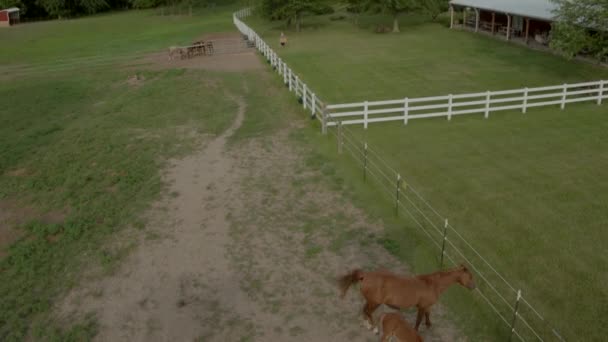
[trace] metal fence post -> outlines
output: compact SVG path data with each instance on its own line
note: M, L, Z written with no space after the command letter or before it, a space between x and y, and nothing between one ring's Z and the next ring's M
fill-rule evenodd
M487 119L489 117L490 109L490 104L491 92L487 90L486 95L485 113L484 117Z
M515 331L515 326L518 314L518 310L519 304L521 297L521 290L518 290L517 295L516 303L515 303L513 316L511 324L511 332L509 337L509 341L511 341L514 333Z
M367 177L367 154L368 146L366 142L364 144L364 155L363 172L363 176L364 182L366 181Z
M343 138L342 133L343 135L342 127L342 123L340 120L338 123L338 153L341 154L342 154L343 150Z
M400 200L400 192L401 182L401 178L400 174L397 174L396 192L395 211L396 216L398 216L398 211Z
M598 92L598 97L597 104L600 105L602 104L604 88L604 80L600 80Z
M524 95L523 104L522 113L526 114L525 113L527 112L528 94L529 90L526 86L526 88L524 88Z
M442 249L440 259L440 267L443 267L443 264L445 252L445 246L447 239L447 232L448 224L448 220L446 217L444 224L444 228L442 244Z
M408 124L409 114L409 99L406 97L404 100L404 125L406 125Z
M565 109L567 94L567 84L564 84L563 87L563 93L561 103L561 109L563 110Z

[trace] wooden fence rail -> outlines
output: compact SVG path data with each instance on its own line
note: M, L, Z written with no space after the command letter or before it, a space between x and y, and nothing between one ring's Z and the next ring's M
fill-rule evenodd
M486 119L491 112L510 110L520 110L525 114L529 108L559 105L562 110L570 103L595 101L600 106L604 100L608 98L608 81L600 79L600 81L521 89L500 91L490 91L479 93L427 97L382 101L367 101L355 103L327 105L328 126L336 126L339 122L344 125L363 124L366 129L369 123L392 121L402 121L406 125L409 120L426 118L445 117L449 120L455 115L476 114L483 114Z

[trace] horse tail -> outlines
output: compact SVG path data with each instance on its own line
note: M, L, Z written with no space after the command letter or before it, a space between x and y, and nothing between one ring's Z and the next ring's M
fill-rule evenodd
M339 286L341 293L341 299L342 297L343 299L351 285L356 283L362 280L363 278L363 273L361 270L355 269L349 273L339 278L338 281Z

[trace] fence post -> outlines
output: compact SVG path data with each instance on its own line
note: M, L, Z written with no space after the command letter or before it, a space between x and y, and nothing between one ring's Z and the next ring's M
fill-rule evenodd
M368 146L366 141L364 144L364 155L363 172L363 176L364 182L366 182L367 176L367 154Z
M563 93L561 103L561 109L563 110L565 109L567 93L567 84L564 84L563 87Z
M327 134L327 110L325 105L323 105L322 111L321 116L322 114L322 134Z
M406 125L408 124L409 110L409 101L407 97L404 100L404 125Z
M287 84L287 67L285 62L283 62L283 73L284 83Z
M302 89L303 87L302 91L303 107L304 110L308 109L307 108L307 88L306 84L303 84Z
M311 118L315 119L316 103L316 94L314 93L312 93L311 110Z
M447 239L447 233L448 223L448 219L446 218L444 222L444 228L442 244L442 249L440 259L440 267L443 267L443 264L445 252L445 246Z
M525 113L527 112L528 94L529 89L527 88L528 87L524 88L524 95L523 104L522 113L526 114Z
M600 105L602 104L603 93L604 89L604 81L602 80L600 80L598 92L598 97L597 104Z
M298 95L299 82L299 78L296 74L295 79L294 91L296 96Z
M516 302L514 308L514 312L511 324L511 333L509 339L509 341L511 341L514 333L515 331L515 326L518 314L518 310L519 304L521 297L521 290L519 290L518 289Z
M491 93L492 92L488 91L486 93L485 115L483 116L487 119L489 117L490 109L490 103Z
M288 79L289 83L289 90L291 93L292 89L292 72L290 68L288 69L289 73Z
M447 116L448 121L451 121L452 112L453 96L451 93L448 97L448 118Z
M396 192L395 211L395 215L398 216L398 211L400 200L400 194L401 178L400 174L397 174Z
M367 129L368 125L368 101L365 101L364 104L364 129Z
M342 155L343 149L342 123L340 120L338 123L338 153Z

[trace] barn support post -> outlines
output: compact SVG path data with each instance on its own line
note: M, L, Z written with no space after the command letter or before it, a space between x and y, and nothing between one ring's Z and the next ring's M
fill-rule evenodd
M600 105L602 104L604 89L605 82L604 80L600 80L599 85L598 93L598 97L597 104Z
M450 5L450 29L453 29L454 25L454 6L452 5Z
M445 254L445 246L447 239L447 233L448 223L448 219L446 218L444 222L444 226L442 244L442 248L440 258L440 267L443 267L444 258Z
M479 31L480 21L480 10L476 8L475 7L476 17L476 21L475 32L477 32Z
M519 303L521 299L521 290L518 290L517 295L516 302L514 308L513 316L511 324L511 333L509 339L509 341L511 341L514 333L515 333L515 325L517 320L519 305Z
M496 13L494 12L492 12L491 30L492 35L496 34L495 33L495 25Z
M529 43L529 38L530 22L530 18L526 18L526 23L525 40L525 44L528 45Z
M568 85L564 83L563 88L561 103L561 110L564 110L565 108L567 96Z
M490 111L491 93L490 91L487 91L486 94L485 112L485 114L484 116L486 120L489 116Z
M512 16L508 14L507 15L507 35L506 37L507 41L510 41L511 37L512 18Z
M467 8L464 8L463 11L463 19L462 28L465 29L466 27L466 21L468 12Z
M406 125L408 124L409 116L409 99L406 97L404 100L404 125Z

